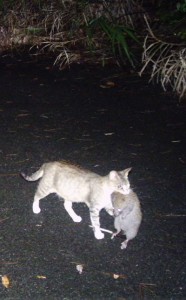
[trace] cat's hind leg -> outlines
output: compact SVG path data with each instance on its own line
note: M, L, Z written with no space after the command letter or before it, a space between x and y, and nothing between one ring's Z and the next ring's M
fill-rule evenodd
M67 211L69 215L73 220L75 222L81 222L82 220L82 218L75 213L72 207L72 202L65 200L64 203L64 207L66 211Z
M41 210L39 204L40 199L41 199L46 196L41 196L37 191L34 197L34 200L32 208L34 213L36 214L40 213Z
M34 200L32 208L34 213L36 214L40 213L41 210L39 204L40 200L45 197L51 193L51 190L43 186L42 181L41 181L38 186L37 190L34 197Z

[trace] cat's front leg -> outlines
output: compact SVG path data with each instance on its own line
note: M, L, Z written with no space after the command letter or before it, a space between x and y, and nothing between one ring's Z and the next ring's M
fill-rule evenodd
M100 227L99 215L100 209L96 208L90 208L90 217L91 221L94 231L94 235L96 239L102 239L104 238L104 234L101 232Z
M73 220L75 222L81 222L82 220L82 218L75 213L72 207L72 202L68 201L64 201L64 207L65 209Z
M39 206L39 201L40 199L37 195L37 193L34 198L34 200L32 208L34 213L36 214L40 213L41 210Z

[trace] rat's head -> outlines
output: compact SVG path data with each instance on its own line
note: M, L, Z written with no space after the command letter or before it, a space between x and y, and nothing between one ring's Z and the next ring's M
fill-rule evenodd
M115 192L111 194L111 200L112 202L114 215L115 217L119 215L122 211L125 204L125 195L122 194L117 192Z

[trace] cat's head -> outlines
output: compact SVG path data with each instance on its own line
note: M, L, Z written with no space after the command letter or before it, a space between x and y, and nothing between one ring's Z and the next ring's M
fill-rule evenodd
M132 168L128 168L122 171L111 171L109 174L110 185L113 192L118 192L123 194L126 195L130 193L130 183L128 177L128 175Z

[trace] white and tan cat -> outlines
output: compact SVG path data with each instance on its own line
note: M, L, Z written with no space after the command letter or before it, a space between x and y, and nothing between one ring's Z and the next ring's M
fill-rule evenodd
M128 169L119 172L115 171L111 171L107 176L102 176L65 161L56 162L58 161L43 164L40 169L30 176L20 173L26 181L35 181L41 178L34 197L33 208L33 212L37 214L40 213L39 201L51 193L55 193L64 199L64 207L74 222L79 222L83 219L74 212L72 205L73 202L84 202L89 208L91 221L94 231L95 238L100 239L104 238L104 234L101 232L100 227L99 213L101 209L105 208L110 215L113 215L113 208L111 200L111 194L114 192L119 192L125 195L129 193L130 187L127 179L128 175Z

